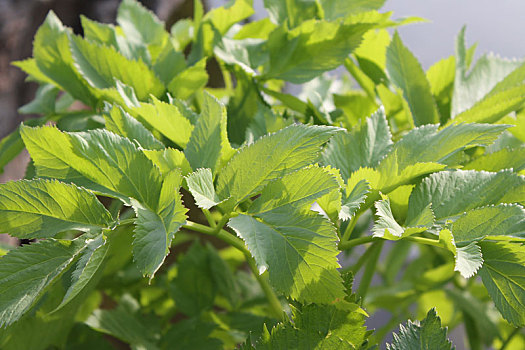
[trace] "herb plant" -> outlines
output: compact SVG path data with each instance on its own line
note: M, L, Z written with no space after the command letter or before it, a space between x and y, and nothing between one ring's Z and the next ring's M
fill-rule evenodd
M5 349L109 349L114 348L153 349L364 349L385 345L384 337L401 325L386 349L452 349L445 327L464 325L469 348L524 349L525 301L525 132L525 63L486 54L474 62L474 47L466 47L464 29L458 35L455 55L437 62L426 73L398 34L386 29L420 20L416 18L398 20L378 11L384 1L323 0L315 1L264 0L270 17L241 25L253 12L251 0L239 0L204 14L200 1L195 1L195 18L180 20L170 29L134 0L123 0L114 26L82 18L83 36L73 33L51 12L35 35L33 57L16 63L39 87L35 99L19 111L43 115L24 124L0 142L0 168L26 148L32 158L24 180L0 184L0 231L33 242L15 249L3 247L0 263L0 348ZM380 309L388 309L392 320L374 331L365 327L366 319ZM222 87L207 87L210 74L218 75L224 83ZM300 94L290 95L288 83L297 84ZM342 66L347 70L341 75L326 73Z

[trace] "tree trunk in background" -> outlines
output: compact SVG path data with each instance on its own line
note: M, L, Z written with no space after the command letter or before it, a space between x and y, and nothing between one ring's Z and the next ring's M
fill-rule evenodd
M111 23L115 21L116 13L120 0L0 0L0 139L12 132L23 120L34 117L30 115L20 115L16 109L32 100L37 87L36 83L28 83L24 81L26 76L21 70L11 65L10 62L27 58L32 56L32 44L35 33L44 20L50 10L54 11L65 25L71 27L77 33L81 32L80 18L81 14L100 22ZM143 4L157 13L161 19L165 20L169 26L178 18L192 17L193 8L193 0L141 0ZM24 152L6 167L4 173L0 175L0 183L11 180L15 180L24 176L25 168L29 159L28 154ZM5 235L0 235L0 242L12 241Z

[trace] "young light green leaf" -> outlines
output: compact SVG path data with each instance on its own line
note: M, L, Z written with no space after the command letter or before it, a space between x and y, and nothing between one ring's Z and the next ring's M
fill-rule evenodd
M518 110L525 102L525 85L521 85L489 96L476 103L470 108L456 115L454 119L449 120L448 125L453 124L478 122L479 123L492 123L496 122L511 112Z
M336 178L323 168L315 166L310 166L284 176L269 183L263 189L260 197L256 199L250 207L247 213L254 214L259 214L272 211L276 209L299 210L309 206L317 199L331 191L340 188Z
M264 0L264 6L267 10L271 21L276 24L281 24L286 23L291 28L293 28L308 20L316 18L318 13L318 4L312 1L292 0L280 1L282 0Z
M0 184L0 230L13 236L23 238L43 238L52 237L61 232L69 230L79 230L83 231L98 230L111 226L113 220L110 214L98 200L94 194L76 186L62 183L57 181L37 180L27 181L22 181Z
M415 57L402 42L397 31L387 49L387 54L386 69L392 82L402 90L410 108L414 122L416 126L439 123L440 120L435 101L431 92L430 85L420 64Z
M231 219L228 224L245 241L248 248L256 260L260 273L268 270L270 282L276 289L288 296L300 301L324 303L330 303L339 298L344 298L344 290L338 268L336 243L337 237L335 230L331 223L320 216L315 214L302 214L276 210L264 213L254 217L242 214Z
M465 170L482 170L494 172L503 169L508 169L512 168L515 172L519 172L525 169L525 146L513 149L509 148L504 148L495 152L486 154L475 159L471 162L466 164L462 169Z
M152 96L152 103L141 103L139 107L132 108L132 111L137 114L139 118L144 120L155 129L172 141L181 147L186 147L194 127L191 123L181 112L177 106L163 102Z
M498 309L504 318L516 327L522 327L525 323L525 246L518 244L502 242L483 242L480 243L484 260L484 264L479 273L485 286Z
M440 124L445 124L450 118L451 106L451 102L454 84L456 64L454 55L441 60L434 64L427 70L426 75L428 81L430 85L431 91L437 106L440 117Z
M210 94L204 93L204 100L201 115L198 120L197 124L184 151L185 155L193 169L204 168L210 168L214 175L217 171L226 161L230 159L234 152L229 142L227 134L227 118L225 106Z
M85 247L85 242L81 239L66 241L50 239L12 250L0 259L0 293L2 297L0 301L0 327L5 327L16 321L28 311L42 295L49 286L58 279Z
M201 89L205 87L208 81L208 75L206 71L206 59L204 58L179 73L171 80L167 86L170 93L175 97L179 99L184 100L188 98Z
M175 149L168 148L161 150L143 150L143 151L147 158L151 160L154 165L157 166L161 173L161 174L165 175L172 171L176 169L180 169L183 177L192 172L191 166L189 164L183 152Z
M430 349L449 350L453 349L451 342L447 339L447 328L441 328L441 321L435 309L431 309L428 313L425 319L420 322L413 322L409 320L406 326L400 324L400 329L399 334L394 333L393 335L394 339L392 344L387 344L387 350L413 350Z
M270 34L267 44L270 58L269 63L265 68L264 78L280 79L299 84L310 80L326 71L334 69L341 65L351 52L358 46L363 34L372 27L373 23L355 23L350 17L347 21L326 21L310 20L302 22L297 28L289 29L285 26L280 26Z
M334 0L321 0L320 2L323 9L324 14L324 18L328 20L333 20L338 18L343 17L349 14L353 14L375 10L377 10L381 8L385 2L385 0L348 0L344 1Z
M104 130L92 130L88 132L72 133L64 133L51 126L46 126L39 128L23 127L21 131L23 139L36 167L38 176L50 177L72 182L78 185L122 200L129 203L129 198L133 198L153 208L157 206L161 184L161 178L159 170L152 166L151 161L129 140Z
M454 85L454 91L452 99L452 118L472 107L492 90L496 84L505 78L511 72L522 64L522 62L503 59L499 57L491 55L485 55L480 58L470 72L467 75L467 52L465 42L465 27L463 27L458 35L456 42L456 71Z
M164 84L146 64L140 60L138 61L128 59L111 47L96 44L77 36L71 36L70 42L71 52L78 70L89 83L93 87L99 89L106 89L115 87L115 80L118 80L127 85L133 88L139 100L146 100L151 94L157 97L161 96L165 89Z
M201 168L196 171L186 176L186 180L189 190L193 196L197 205L201 208L205 209L209 209L214 206L221 202L215 191L211 169L207 168Z
M144 7L137 0L124 0L119 6L117 14L117 21L128 40L135 41L148 45L160 45L166 40L168 40L168 35L164 28L164 23L159 20L155 15L155 14Z
M459 215L468 210L492 204L517 202L513 191L525 188L525 178L517 175L508 170L504 170L496 173L457 170L459 171L445 171L433 174L426 179L414 189L410 197L407 218L407 223L414 218L431 203L437 220Z
M499 204L470 210L459 217L452 225L452 230L456 243L464 243L481 240L486 237L493 239L525 239L525 210L520 205L514 204Z
M81 253L80 257L76 263L71 278L71 284L68 288L61 303L55 310L55 312L61 309L75 298L102 269L103 264L107 254L109 245L103 239L102 235L101 235L94 239L86 241L86 249Z
M316 160L321 145L340 129L332 127L296 125L292 125L268 136L262 138L240 150L225 167L219 175L217 183L217 191L220 198L233 197L228 206L233 207L238 203L258 192L268 183L287 174L302 168Z
M340 169L343 179L347 180L353 172L362 167L376 167L379 162L389 151L393 144L384 108L380 108L377 112L371 115L364 123L360 123L348 133L341 133L332 138L322 153L323 163Z
M137 216L133 245L133 254L135 263L144 276L149 276L151 280L158 269L159 269L168 253L173 238L175 234L185 222L187 209L183 206L179 191L182 179L179 169L165 175L157 205L152 207L148 207L138 201L130 199Z
M135 141L142 147L146 149L163 149L164 145L154 137L152 133L148 130L137 120L124 111L121 106L115 105L111 106L106 104L106 111L104 114L104 118L106 122L105 126L107 130Z
M342 202L341 209L339 213L339 219L344 220L351 219L360 207L365 201L370 190L371 189L369 183L365 180L361 180L354 185L353 183L349 182L346 187L344 193L342 197Z
M69 46L69 41L70 31L64 27L56 15L52 11L47 16L45 21L35 35L33 53L35 60L37 72L47 82L51 82L61 89L66 91L74 97L90 106L95 106L97 103L97 95L91 87L85 83L84 78L77 71L74 65L75 64ZM27 72L32 73L33 71Z
M21 138L19 128L18 128L0 140L0 174L4 172L4 167L19 154L24 148L24 144Z

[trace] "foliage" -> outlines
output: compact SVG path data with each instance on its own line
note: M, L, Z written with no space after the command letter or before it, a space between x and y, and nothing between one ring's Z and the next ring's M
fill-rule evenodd
M369 349L381 344L394 325L411 318L395 335L388 349L452 349L446 330L464 323L470 348L524 343L525 338L516 327L525 327L525 136L524 62L485 55L473 63L474 48L465 45L465 29L458 34L456 55L437 62L426 72L396 31L392 37L386 29L420 20L416 18L396 20L378 11L385 1L335 1L264 0L270 17L241 25L253 12L251 0L236 0L204 14L201 2L195 1L195 17L177 22L171 29L135 0L124 0L118 10L117 25L101 24L82 17L83 36L76 35L51 12L36 34L32 58L14 63L40 86L34 100L19 111L42 114L0 141L0 167L4 166L25 148L32 158L25 179L0 185L0 232L35 241L18 249L0 248L0 345L1 349L110 348L120 340L135 349L306 349ZM367 316L383 308L393 314L392 321L376 331L366 329ZM224 87L207 87L210 74L222 76ZM342 65L347 69L342 78L326 73ZM290 94L287 83L302 84L298 96ZM208 62L219 62L216 71Z

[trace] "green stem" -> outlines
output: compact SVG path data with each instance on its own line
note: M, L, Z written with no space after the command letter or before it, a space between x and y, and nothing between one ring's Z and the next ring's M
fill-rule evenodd
M345 230L341 239L341 242L344 242L349 240L352 232L355 227L357 222L358 216L356 213L352 218Z
M446 248L439 240L429 239L431 238L419 237L410 236L403 239L405 239L414 242L427 245L435 246L441 248Z
M383 244L382 240L374 243L372 247L369 247L372 251L366 265L365 270L359 285L357 293L360 298L361 296L361 305L363 305L365 297L371 283L374 274L376 270L377 263L382 249Z
M215 236L220 239L241 251L244 255L249 267L255 276L267 298L273 315L280 320L284 320L284 314L282 306L269 283L267 276L259 273L256 263L250 252L246 247L243 240L222 229L222 226L218 225L215 229L210 227L193 222L187 221L183 228L202 233ZM220 220L225 223L229 218L224 218Z
M374 242L381 240L383 238L371 236L366 236L364 237L357 238L347 241L341 241L337 247L341 250L345 250L358 245Z
M354 275L357 274L357 273L369 258L371 256L375 249L375 245L373 245L368 248L358 260L355 265L351 267L351 270Z
M500 350L505 350L510 343L513 337L517 335L521 330L521 328L519 327L517 328L515 328L509 335L502 344Z
M134 224L136 219L134 216L133 218L123 219L125 220L120 220L118 223L118 225L123 225Z
M210 226L210 227L214 228L218 225L217 224L213 218L209 210L207 209L202 209L202 211L204 214Z

